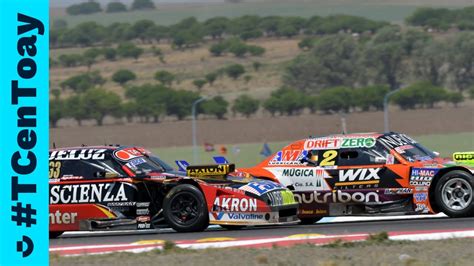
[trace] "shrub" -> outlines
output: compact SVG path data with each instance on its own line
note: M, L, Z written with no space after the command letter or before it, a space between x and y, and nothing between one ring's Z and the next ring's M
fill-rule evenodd
M258 110L260 104L259 100L251 98L250 96L246 95L241 95L235 100L233 105L232 110L235 113L239 113L243 115L248 118L253 114L255 114Z
M225 73L230 77L235 80L236 79L240 77L241 75L245 73L245 69L242 65L238 64L234 64L225 68Z
M170 86L175 79L175 75L167 71L162 70L164 71L157 71L155 74L155 80L158 80L161 84Z
M136 75L131 71L126 69L122 69L117 71L112 75L112 80L117 83L118 83L123 86L123 85L129 81L134 80L136 79Z

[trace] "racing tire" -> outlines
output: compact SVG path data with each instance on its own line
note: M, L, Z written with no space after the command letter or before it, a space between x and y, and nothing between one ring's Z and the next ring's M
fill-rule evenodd
M437 182L434 193L434 199L437 206L439 207L440 211L451 217L463 217L474 216L474 179L472 175L464 171L458 170L451 171L443 175Z
M310 217L308 218L299 218L300 220L299 224L302 225L310 225L315 223L322 219L322 217Z
M55 239L62 235L65 232L63 231L50 231L49 234L49 239Z
M246 226L240 225L219 225L223 228L229 230L239 230L244 228Z
M202 192L195 186L188 184L183 184L172 188L166 196L163 202L163 211L164 217L169 226L178 232L196 232L203 231L209 226L209 216L206 204L206 201Z

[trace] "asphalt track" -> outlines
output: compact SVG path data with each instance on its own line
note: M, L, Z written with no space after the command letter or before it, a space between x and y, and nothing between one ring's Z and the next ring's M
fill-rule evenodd
M50 240L50 246L55 246L59 247L63 246L105 244L128 243L136 242L146 240L169 240L173 241L184 240L196 240L210 238L241 238L264 237L275 237L299 234L343 234L366 233L376 233L384 231L404 231L427 230L452 230L474 229L474 218L461 218L433 217L434 218L410 219L401 219L341 222L333 222L319 223L312 225L294 225L259 227L252 227L239 230L229 230L223 229L217 226L211 226L205 232L191 233L178 233L170 229L165 229L142 231L109 232L79 233L67 233L63 236L57 239Z

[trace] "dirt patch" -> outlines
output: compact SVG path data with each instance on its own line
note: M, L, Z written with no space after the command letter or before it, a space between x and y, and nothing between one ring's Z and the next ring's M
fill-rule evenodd
M268 142L292 140L309 136L333 134L341 132L341 121L338 115L303 115L295 117L267 117L247 119L217 120L201 120L197 121L198 129L198 143L202 144L206 141L213 143L224 143L228 144L270 141ZM50 143L55 142L57 146L69 146L85 144L116 144L139 145L147 147L164 147L187 146L192 144L191 121L164 122L155 124L112 125L100 127L91 126L58 128L50 130ZM436 109L425 109L405 111L398 111L395 107L390 113L390 120L391 130L414 135L439 134L465 132L474 132L474 105L466 104L460 108L447 107ZM362 132L383 131L383 112L367 112L363 113L353 113L346 116L348 132Z
M474 244L474 239L454 239L450 240L407 242L398 242L390 241L374 244L358 244L348 247L323 247L311 245L301 245L289 248L255 249L250 248L232 249L216 249L193 251L170 251L166 252L154 251L139 254L119 253L103 255L72 257L51 257L51 265L188 265L323 265L471 265L474 258L473 248Z

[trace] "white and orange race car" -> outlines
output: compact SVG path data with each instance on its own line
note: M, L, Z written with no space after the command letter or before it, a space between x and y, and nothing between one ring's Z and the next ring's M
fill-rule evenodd
M302 223L313 223L326 216L408 214L433 214L442 212L451 217L474 216L474 182L472 165L474 153L454 153L454 160L440 158L437 153L429 150L407 135L390 132L392 133L368 133L335 135L298 140L285 147L254 167L237 169L232 175L246 177L255 177L277 182L293 191L300 204L299 217Z

